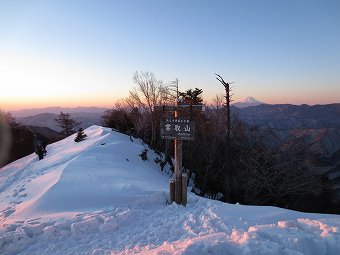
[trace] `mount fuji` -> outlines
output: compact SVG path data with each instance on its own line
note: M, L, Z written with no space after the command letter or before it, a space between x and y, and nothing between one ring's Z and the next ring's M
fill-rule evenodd
M248 97L244 99L233 104L235 106L239 108L245 108L251 106L255 106L260 105L265 103L259 101L252 97L248 96Z
M88 137L80 143L73 142L76 134L47 146L47 155L41 160L32 154L13 162L0 169L0 255L47 254L78 254L101 255L124 254L216 254L243 255L276 254L285 255L306 254L315 255L323 254L334 255L340 252L340 215L305 213L268 206L248 206L237 204L229 204L200 197L188 191L188 203L186 207L175 204L167 204L170 168L168 164L162 172L155 160L159 156L138 139L130 140L128 136L100 126L92 126L84 130ZM138 156L143 149L148 149L148 160L144 161Z

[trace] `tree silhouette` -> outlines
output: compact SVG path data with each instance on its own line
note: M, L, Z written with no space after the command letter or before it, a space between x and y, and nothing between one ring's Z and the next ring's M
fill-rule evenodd
M70 117L70 114L66 113L60 112L57 119L54 120L56 121L58 126L62 128L61 134L68 136L75 132L74 130L80 123L77 122Z
M184 105L185 104L201 105L203 102L203 100L201 95L203 92L203 90L198 88L195 88L195 90L189 89L184 92L179 92L179 95L183 97L184 101Z
M87 136L84 132L82 128L79 128L78 131L76 138L74 140L75 142L79 142L84 140Z
M33 139L33 135L30 130L26 127L19 124L10 112L7 113L0 110L0 167L6 164L15 160L23 157L33 152L34 152Z
M224 86L225 90L225 105L227 112L227 125L226 134L229 139L230 135L230 131L231 129L230 120L230 104L232 101L232 94L230 94L231 90L230 85L233 83L231 82L225 82L223 78L219 75L215 73L216 77L217 75L216 79Z

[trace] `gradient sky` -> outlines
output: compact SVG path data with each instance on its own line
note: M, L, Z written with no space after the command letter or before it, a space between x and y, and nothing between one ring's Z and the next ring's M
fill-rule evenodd
M7 110L48 106L112 106L116 99L128 96L128 90L134 87L132 76L135 71L150 71L166 83L178 77L181 90L197 87L204 89L204 100L209 101L217 94L223 93L223 86L215 79L214 72L222 75L226 81L234 82L234 100L237 101L249 95L266 103L322 104L340 101L340 0L305 0L277 1L271 0L242 1L186 0L177 1L147 0L95 1L48 0L32 1L0 0L0 109Z

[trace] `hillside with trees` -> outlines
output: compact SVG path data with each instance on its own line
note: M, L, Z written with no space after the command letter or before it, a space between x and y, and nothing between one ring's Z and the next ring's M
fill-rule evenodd
M297 139L293 142L270 146L261 128L246 122L237 114L229 113L224 101L226 97L216 97L214 103L205 107L205 112L190 111L190 116L196 120L196 127L195 142L183 142L183 165L189 176L195 183L194 192L202 196L218 199L225 202L259 205L271 205L298 210L331 213L340 212L338 204L338 196L336 192L336 183L331 181L326 170L316 164L317 158L308 149L308 144L302 139ZM159 153L159 163L172 165L173 145L171 141L160 139L159 129L159 121L165 117L165 112L157 112L152 107L156 105L165 105L173 102L165 100L165 95L171 94L175 96L173 91L161 81L157 80L153 74L147 73L136 73L134 79L136 86L130 93L130 98L120 100L116 108L109 110L103 117L103 124L142 139L146 143ZM197 88L178 93L186 104L203 103L203 90Z
M224 202L257 205L271 205L298 210L331 213L339 213L340 190L339 131L339 104L319 106L268 105L264 104L240 109L230 105L232 94L229 87L231 83L225 82L221 76L217 75L217 79L225 89L225 95L216 97L212 103L205 106L205 111L190 110L182 113L182 117L188 117L196 121L195 141L183 141L183 166L189 180L194 182L193 192L201 196L220 200ZM176 99L180 97L180 104L199 105L204 103L202 89L195 88L180 92L177 79L169 83L165 83L149 72L136 72L133 76L135 87L130 90L128 97L118 100L113 108L106 110L101 117L103 125L124 133L132 137L139 138L159 154L158 162L162 171L168 165L170 170L174 171L174 141L160 138L160 121L167 117L173 117L172 113L156 109L155 106L170 105L176 104ZM8 146L9 156L3 165L34 152L34 134L39 134L51 143L75 133L80 123L74 120L69 113L60 112L54 120L61 130L60 134L46 128L20 125L11 113L3 113L11 132L12 146Z

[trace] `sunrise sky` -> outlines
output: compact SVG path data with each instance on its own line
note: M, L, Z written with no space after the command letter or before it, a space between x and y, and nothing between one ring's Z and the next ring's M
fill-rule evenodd
M166 83L178 77L181 90L197 87L203 89L204 100L209 101L217 94L223 93L223 88L215 78L214 73L222 75L226 81L234 81L234 100L237 101L247 96L252 96L261 101L269 103L320 104L340 102L340 0L307 0L275 1L269 0L243 1L185 0L171 1L151 0L91 1L50 0L46 1L0 1L0 109L5 110L51 106L112 106L116 99L128 96L128 90L134 87L132 76L135 71L150 71Z

